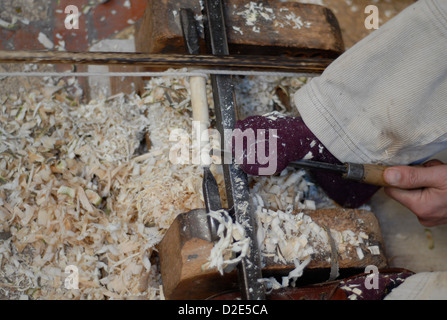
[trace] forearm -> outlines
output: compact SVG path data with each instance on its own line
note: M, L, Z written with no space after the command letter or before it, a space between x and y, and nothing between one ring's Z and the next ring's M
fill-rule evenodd
M447 1L439 0L424 1L420 0L389 22L354 46L329 66L321 76L313 79L295 95L295 103L305 123L324 145L341 161L395 164L405 164L414 162L430 156L447 147Z

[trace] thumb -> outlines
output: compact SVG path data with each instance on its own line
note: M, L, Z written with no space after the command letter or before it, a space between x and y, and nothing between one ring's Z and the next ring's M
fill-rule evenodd
M430 167L397 166L386 169L384 173L384 178L387 183L394 187L404 189L416 189L430 186L431 187L436 187L440 181L439 176L439 172L436 168L436 166Z

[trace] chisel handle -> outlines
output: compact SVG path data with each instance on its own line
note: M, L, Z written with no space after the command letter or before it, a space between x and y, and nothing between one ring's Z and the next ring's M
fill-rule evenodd
M390 187L390 185L389 184L385 182L384 175L384 171L389 167L387 166L380 165L364 164L364 173L363 182L366 183L378 186L386 187Z
M354 180L368 184L384 187L390 187L390 185L385 182L384 176L384 172L389 166L378 165L368 164L362 164L346 163L347 169L347 173L343 175L344 178Z
M199 157L197 160L195 157L193 162L199 161L202 166L209 166L211 163L211 159L208 148L210 139L209 137L208 128L210 124L208 100L207 95L207 80L201 76L193 76L189 78L191 94L191 101L193 120L198 128L193 128L198 130L197 143L198 152L195 156ZM200 40L193 11L190 9L181 8L180 15L184 41L189 55L196 55L200 54Z

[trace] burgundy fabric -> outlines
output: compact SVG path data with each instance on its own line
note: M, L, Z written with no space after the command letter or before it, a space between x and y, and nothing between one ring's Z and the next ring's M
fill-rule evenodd
M275 174L279 173L284 170L291 161L299 160L305 157L311 160L337 164L342 163L330 153L299 117L273 116L251 116L236 123L236 129L240 129L242 133L246 130L251 130L256 138L256 144L264 144L266 150L265 154L268 155L270 151L268 142L273 131L268 131L276 128L276 134L277 144L276 151L277 153L276 158L277 164ZM360 206L370 199L379 188L377 187L343 179L340 175L323 171L319 171L311 170L311 175L315 181L315 183L321 187L329 197L341 206L347 208L356 208ZM252 175L259 175L259 169L268 167L268 164L260 164L256 153L254 164L247 161L251 151L257 151L258 149L248 147L246 142L244 144L243 153L236 154L233 148L234 157L246 173ZM258 135L258 130L262 130L265 134L265 137Z
M415 273L405 269L384 269L375 274L365 273L358 274L342 280L338 280L297 287L289 287L273 290L266 294L266 300L364 300L373 301L382 300L394 289L401 285L406 279ZM240 299L240 291L230 291L208 298L211 300L236 300Z
M389 269L385 270L381 270L378 274L374 275L377 277L375 287L373 278L368 278L372 274L362 274L345 279L339 283L340 290L343 290L348 297L348 299L363 300L382 300L395 288L396 288L406 280L410 276L414 275L414 272L404 269Z

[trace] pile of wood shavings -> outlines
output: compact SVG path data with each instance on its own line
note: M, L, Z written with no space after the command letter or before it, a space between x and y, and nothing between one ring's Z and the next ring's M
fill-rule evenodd
M190 92L187 79L155 78L147 82L147 92L142 96L121 94L102 100L79 104L79 88L73 79L51 83L45 87L17 95L1 95L0 159L0 296L11 299L115 299L132 298L155 299L162 298L160 275L153 252L177 214L204 207L202 192L202 169L195 165L174 165L169 160L169 152L174 142L168 140L173 129L191 130ZM240 108L248 114L264 114L282 105L275 95L278 87L287 88L289 96L303 84L302 80L273 77L266 79L248 77L234 79ZM75 266L79 271L79 289L66 289L64 280L68 277L65 271L68 266ZM252 183L262 195L272 194L272 183L265 183L268 177L252 177ZM151 148L145 153L138 153L144 135L147 131L150 135ZM288 200L278 194L276 210L288 205ZM223 178L218 167L212 166L213 171L222 190ZM209 103L212 111L212 99L210 94Z
M236 222L233 222L228 212L224 210L214 212L210 212L209 214L211 218L215 219L218 224L217 235L219 239L215 244L211 251L208 263L203 266L204 268L211 269L215 268L222 274L225 272L229 272L234 269L239 262L247 255L249 249L250 239L246 237L245 230L242 225Z
M288 276L282 278L282 283L278 283L275 278L263 279L268 287L274 289L286 287L302 276L304 268L316 257L325 257L330 264L331 248L328 232L324 227L314 222L311 217L300 210L305 209L309 210L335 208L336 204L324 194L320 188L313 184L305 171L287 168L279 176L267 177L251 177L252 184L251 193L251 204L254 209L257 223L257 240L264 265L267 259L272 260L276 263L288 265L295 265L295 269L290 272ZM370 244L368 235L362 231L354 232L350 229L341 231L329 228L330 236L334 240L338 253L342 259L346 259L355 253L360 261L366 256L361 247L363 245L374 255L381 254L378 246Z
M10 299L26 298L39 299L82 299L135 298L156 299L160 297L160 279L156 264L151 258L154 248L177 214L202 207L201 190L201 171L191 165L173 167L169 162L169 129L177 127L191 128L190 115L181 104L189 96L187 80L159 78L148 82L148 91L143 97L119 95L105 100L81 104L68 94L68 85L63 80L56 85L18 95L2 96L1 106L0 149L0 233L10 235L0 242L0 295ZM79 290L65 289L66 266L75 266L79 271ZM149 151L142 155L135 154L145 131L149 131L152 145ZM165 94L167 88L176 91L179 101L171 102Z
M277 111L289 116L298 116L299 114L295 106L291 106L291 98L295 92L307 82L308 78L303 77L295 78L288 77L284 78L280 77L263 77L261 82L258 77L247 76L245 77L235 78L234 85L237 92L236 99L240 117L244 118L251 115L263 115L273 111Z
M250 177L251 189L250 191L252 199L259 199L263 202L263 207L274 211L279 210L284 211L291 210L329 208L337 206L334 202L326 196L322 190L312 182L309 176L305 170L297 170L290 168L285 168L278 176L264 177L266 176Z
M304 268L316 257L326 257L328 263L331 263L330 258L332 250L328 232L330 232L330 236L334 241L337 252L342 259L346 259L352 250L356 253L359 260L363 260L364 254L360 246L365 243L372 254L380 254L377 246L368 246L368 235L363 232L356 233L351 230L339 231L331 228L327 230L325 227L314 222L311 217L303 212L295 212L290 205L286 211L278 210L274 211L266 208L260 196L256 196L256 202L257 240L264 265L267 258L278 264L291 265L295 265L295 269L290 272L288 276L282 277L282 283L278 283L275 278L264 279L269 287L275 289L292 285L296 280L303 275Z
M289 286L291 279L293 284L303 273L304 268L308 265L315 254L320 254L331 250L327 234L325 230L311 220L313 219L298 210L303 209L313 209L334 206L333 202L320 192L317 192L318 196L313 200L309 193L309 188L314 186L309 180L304 170L297 170L285 169L280 176L267 179L263 177L258 177L257 182L251 190L252 196L252 206L254 207L257 224L257 241L264 265L267 259L273 259L274 263L287 264L295 264L295 269L282 279L282 283L278 283L275 278L263 279L267 287L274 289Z

